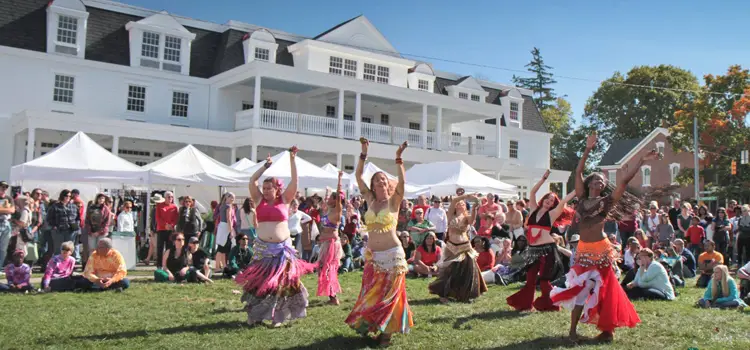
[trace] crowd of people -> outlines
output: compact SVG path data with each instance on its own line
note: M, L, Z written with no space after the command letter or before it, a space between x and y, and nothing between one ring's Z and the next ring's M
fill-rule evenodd
M148 265L155 257L156 281L213 283L213 278L231 278L243 288L249 325L254 326L269 320L275 328L288 321L306 316L309 295L300 278L307 273L318 273L316 296L328 298L329 304L339 306L342 291L337 275L362 269L362 290L345 322L362 335L377 333L377 341L386 346L394 333L408 333L414 322L406 291L406 278L434 278L427 288L443 303L472 301L488 291L487 284L526 283L506 301L515 310L559 311L561 306L572 309L570 338L576 340L579 321L596 324L602 341L611 341L616 327L634 327L641 322L631 301L639 299L674 301L688 278L697 277L696 288L706 288L702 299L694 301L698 307L744 308L750 285L750 206L731 201L727 209L719 208L713 216L706 207L674 199L668 208L654 201L645 205L625 189L639 167L627 172L616 188L597 172L583 178L583 170L588 154L596 143L596 134L590 136L575 175L576 189L562 199L552 192L536 197L549 172L530 190L530 198L507 201L493 194L470 194L461 189L445 198L419 196L413 203L404 198L405 173L401 156L408 144L399 146L395 161L398 167L398 180L391 180L383 173L375 173L367 184L362 177L370 142L364 139L355 177L361 194L349 197L342 191L341 172L336 190L304 198L297 190L296 148L290 149L291 183L262 175L272 162L270 156L251 178L248 197L240 205L229 191L202 214L191 196L177 198L169 191L151 197L150 225L141 258ZM129 287L124 259L108 237L114 231L134 232L138 216L133 213L134 202L126 200L115 211L111 197L101 193L85 206L78 191L63 190L55 202L41 189L11 197L7 183L0 182L0 246L0 261L7 262L4 269L8 284L0 284L0 291L33 292L28 255L34 241L36 260L44 272L39 291L122 290ZM642 164L658 157L653 151L641 159ZM84 266L81 276L73 273L77 262Z

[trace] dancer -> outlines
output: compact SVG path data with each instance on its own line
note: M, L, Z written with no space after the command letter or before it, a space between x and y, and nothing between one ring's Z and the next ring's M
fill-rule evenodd
M258 224L256 228L257 237L253 245L254 251L253 259L249 266L234 279L245 288L242 301L247 302L248 324L253 327L265 320L271 320L273 327L280 327L284 321L305 317L308 303L308 292L299 279L303 275L312 272L315 266L296 257L296 251L292 245L287 220L289 211L288 204L294 197L297 190L298 178L295 158L298 150L296 146L289 150L291 169L291 182L285 190L281 181L271 176L263 180L262 193L257 183L264 171L272 165L270 153L264 166L258 169L250 180L249 191L253 202L257 203L256 212Z
M531 189L529 206L530 212L528 218L526 235L529 246L524 256L526 272L526 283L523 288L506 299L510 306L519 311L525 311L534 308L539 311L558 311L559 307L553 304L550 298L552 287L551 282L562 276L564 268L558 251L558 247L551 233L552 228L568 225L571 221L574 213L572 209L566 207L566 203L574 197L575 191L569 194L561 200L552 192L545 194L537 203L536 196L537 192L550 175L551 171L547 170L539 182ZM536 288L537 275L539 275L539 282L542 293L541 297L534 300Z
M406 292L406 276L408 269L404 251L401 247L401 243L396 233L397 220L399 207L404 195L405 171L401 155L408 145L406 141L397 149L395 162L398 166L398 181L395 187L391 185L385 173L377 172L372 176L369 188L362 178L370 141L360 138L362 150L355 174L360 191L368 204L368 210L365 215L369 237L365 257L366 261L362 279L361 291L353 308L345 322L359 333L366 336L369 332L380 333L377 339L381 346L389 346L392 333L408 333L413 324L412 313L408 304Z
M327 199L327 211L325 215L321 216L321 221L322 231L320 235L320 240L319 270L317 296L328 296L330 305L339 305L337 294L341 292L341 287L339 283L337 275L341 259L343 258L343 250L338 234L338 228L341 223L341 219L343 211L342 204L345 200L345 196L342 190L342 180L343 172L339 171L338 180L337 191L331 194Z
M586 147L577 167L575 177L576 181L575 188L579 201L576 214L579 221L580 239L576 252L575 263L566 276L566 288L556 287L552 293L553 303L572 309L571 322L569 336L572 341L577 341L577 326L579 320L596 325L601 332L597 339L606 342L612 341L614 329L618 327L635 327L640 321L639 317L615 276L615 262L619 257L602 230L606 219L621 220L624 216L633 214L640 203L636 197L626 191L627 186L645 161L656 158L656 151L652 151L642 158L637 165L628 171L626 164L623 168L624 176L616 188L607 183L606 177L599 173L590 174L584 181L583 173L588 156L596 143L597 137L595 131L587 138Z
M442 260L439 264L440 273L438 278L429 285L429 293L439 295L441 303L446 303L452 298L462 302L467 302L478 297L488 289L476 261L478 254L472 247L468 233L470 225L475 222L479 207L479 198L474 195L462 195L453 198L448 211L449 222L447 239L445 243ZM466 199L471 199L475 204L470 213L467 209Z

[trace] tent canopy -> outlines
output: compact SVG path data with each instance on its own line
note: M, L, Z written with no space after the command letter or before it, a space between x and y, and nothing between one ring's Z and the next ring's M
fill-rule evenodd
M212 186L236 186L247 183L250 177L250 174L238 171L210 157L196 148L192 145L188 145L183 148L155 162L146 165L142 168L152 171L151 178L152 183L165 184L196 184Z
M11 182L18 182L26 180L76 182L114 183L121 184L147 184L149 180L149 172L128 161L113 154L98 144L83 132L78 132L70 139L49 153L25 163L12 167L10 177Z
M340 169L330 163L328 163L321 167L321 169L338 176ZM347 173L344 173L342 177L343 179L348 180L352 177L352 175Z
M517 190L516 186L497 180L480 173L462 161L439 162L423 164L416 164L406 172L407 178L412 182L430 188L432 194L438 196L446 196L455 195L456 189L461 188L465 189L467 193L475 192L486 193L491 192L501 197L508 198L515 196Z
M298 180L298 188L301 190L307 188L322 188L329 187L336 188L338 180L338 173L330 173L303 159L298 154L295 158L295 163L297 168ZM274 177L283 180L287 185L291 180L291 169L290 156L288 151L284 151L272 157L272 166L264 171L261 181L268 177ZM252 175L261 167L266 163L259 163L245 170L248 175Z
M362 178L366 185L370 186L370 181L374 174L378 172L382 172L391 180L398 180L397 177L384 171L374 164L370 162L367 162L364 167ZM405 194L404 194L406 198L412 198L416 197L420 195L428 195L431 190L427 187L415 185L410 181L405 184ZM352 174L351 177L351 181L356 185L356 175Z
M232 168L239 171L244 171L250 168L256 164L256 163L246 158L241 159L230 166Z

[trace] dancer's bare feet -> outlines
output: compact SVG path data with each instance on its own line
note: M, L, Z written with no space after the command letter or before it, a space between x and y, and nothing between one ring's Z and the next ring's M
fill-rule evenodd
M568 339L572 342L577 344L580 339L576 331L571 331L570 333L569 331Z
M279 322L276 322L272 323L271 327L274 328L279 328L283 326L283 323Z
M450 301L446 298L442 298L442 297L439 299L440 303L444 304L448 304L449 302Z
M596 338L597 341L604 343L611 343L613 340L613 333L611 332L601 332Z
M330 298L329 296L329 301L328 303L332 305L336 305L336 306L340 305L340 303L337 297L338 296L331 296Z
M381 333L377 338L378 343L379 347L389 347L391 344L391 334L389 334Z

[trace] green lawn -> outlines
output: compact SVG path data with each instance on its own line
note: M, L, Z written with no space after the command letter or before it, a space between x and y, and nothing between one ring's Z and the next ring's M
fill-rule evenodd
M192 349L205 348L228 349L359 349L374 345L357 336L344 322L359 290L361 272L341 275L341 283L345 291L339 307L325 305L326 298L311 297L308 317L278 329L263 327L250 329L245 326L246 315L238 296L231 292L237 288L232 281L222 280L211 286L159 284L148 281L134 281L130 289L122 293L73 293L26 295L0 295L0 306L4 320L0 332L0 348L175 348ZM519 287L494 286L474 303L441 305L427 292L427 280L408 279L408 292L415 316L415 327L408 336L394 336L394 349L547 349L572 347L563 338L567 333L569 312L520 314L509 310L504 299ZM679 300L672 302L639 302L635 305L643 321L638 328L618 331L614 345L583 344L580 349L597 349L750 349L750 314L736 311L698 310L692 306L703 291L692 287L681 289ZM580 334L593 338L598 332L592 325L582 325ZM304 282L313 295L317 284L314 275L307 275Z

